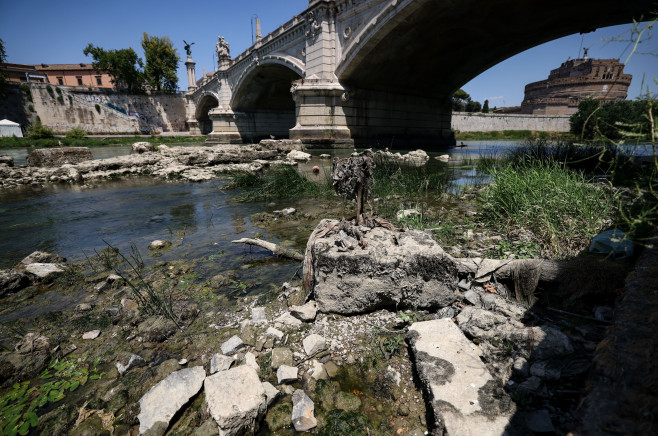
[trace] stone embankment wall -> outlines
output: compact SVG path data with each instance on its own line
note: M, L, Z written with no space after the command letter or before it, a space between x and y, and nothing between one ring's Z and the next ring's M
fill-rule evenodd
M484 131L523 130L558 132L568 132L570 127L569 124L569 116L559 115L505 114L453 112L451 125L454 130L463 132Z
M78 127L92 134L116 134L121 133L182 131L186 130L185 100L182 94L157 94L153 95L129 94L119 91L96 88L62 87L50 85L52 92L48 92L47 85L32 83L31 88L34 110L43 124L52 128L59 134Z

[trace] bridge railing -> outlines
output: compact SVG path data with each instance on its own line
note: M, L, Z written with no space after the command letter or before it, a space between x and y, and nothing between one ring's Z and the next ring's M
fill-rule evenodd
M231 67L234 67L242 61L249 58L255 49L268 51L266 45L268 45L283 35L288 31L300 24L305 22L307 20L301 15L296 15L289 21L281 25L275 30L267 34L259 41L248 48L231 61Z

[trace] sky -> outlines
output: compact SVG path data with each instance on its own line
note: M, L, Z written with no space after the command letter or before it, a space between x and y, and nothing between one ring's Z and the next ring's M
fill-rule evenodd
M252 19L256 16L260 17L264 36L306 9L309 0L198 0L185 2L168 0L114 0L110 2L69 0L54 3L41 0L0 0L0 38L4 41L8 62L31 64L89 63L93 60L82 53L88 43L108 49L132 48L143 58L141 43L143 32L160 37L167 36L172 40L181 58L178 74L180 89L187 89L187 77L184 63L185 53L183 40L196 43L192 46L192 55L196 65L197 78L201 77L204 67L207 73L215 69L215 45L220 34L230 43L231 56L236 57L252 44ZM547 78L551 69L557 68L570 57L577 58L581 46L589 48L589 56L595 58L620 58L623 63L631 51L627 42L605 41L614 38L628 39L630 25L607 27L584 35L576 34L555 40L518 54L498 64L462 86L476 101L490 100L489 107L499 107L521 105L525 84ZM658 77L658 33L652 38L643 41L626 65L625 72L634 75L627 98L634 99L650 85L652 91L658 93L658 85L652 80ZM654 53L654 56L638 52Z

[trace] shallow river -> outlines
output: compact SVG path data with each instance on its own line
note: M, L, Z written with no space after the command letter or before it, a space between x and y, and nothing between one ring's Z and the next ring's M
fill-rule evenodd
M219 189L226 181L214 181L202 183L173 183L142 178L98 183L96 188L88 189L67 185L49 185L44 188L26 188L0 191L0 268L9 268L33 251L38 250L57 253L72 261L84 260L107 246L105 242L120 249L124 253L130 253L131 244L138 248L148 264L156 260L205 259L197 273L207 276L231 269L236 269L249 262L266 264L250 272L251 276L263 274L262 280L285 282L294 272L297 265L284 262L267 263L268 253L259 249L245 249L242 245L230 244L231 240L242 237L251 237L258 231L247 217L256 212L287 207L286 201L270 206L260 203L237 203L228 201L237 193ZM447 149L443 151L430 153L431 158L441 154L451 154L450 164L443 164L434 159L430 160L431 169L451 171L454 186L473 184L483 180L473 167L474 160L481 156L499 155L509 149L520 145L522 141L464 141L468 147ZM330 168L330 160L321 160L317 157L323 152L346 157L352 150L312 150L313 161L300 166L300 171L309 172L312 166L318 164L325 172ZM147 245L156 238L175 241L172 249L164 251L159 258L149 257ZM95 159L128 154L130 147L92 148ZM28 150L10 150L18 165L23 163ZM264 239L278 242L275 236L264 234Z

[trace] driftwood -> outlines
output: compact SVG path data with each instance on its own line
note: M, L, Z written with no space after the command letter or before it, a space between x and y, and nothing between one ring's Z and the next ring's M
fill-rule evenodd
M554 282L559 279L562 268L566 265L565 261L552 260L548 259L509 259L505 260L473 258L455 258L460 273L473 274L476 281L486 282L490 280L491 273L499 280L514 280L521 273L524 275L533 275L538 281L545 282Z
M246 238L242 238L242 239L230 241L233 243L239 243L256 246L263 248L272 252L273 254L278 256L290 258L294 260L300 261L304 260L304 255L292 249L285 248L273 243L259 239Z

